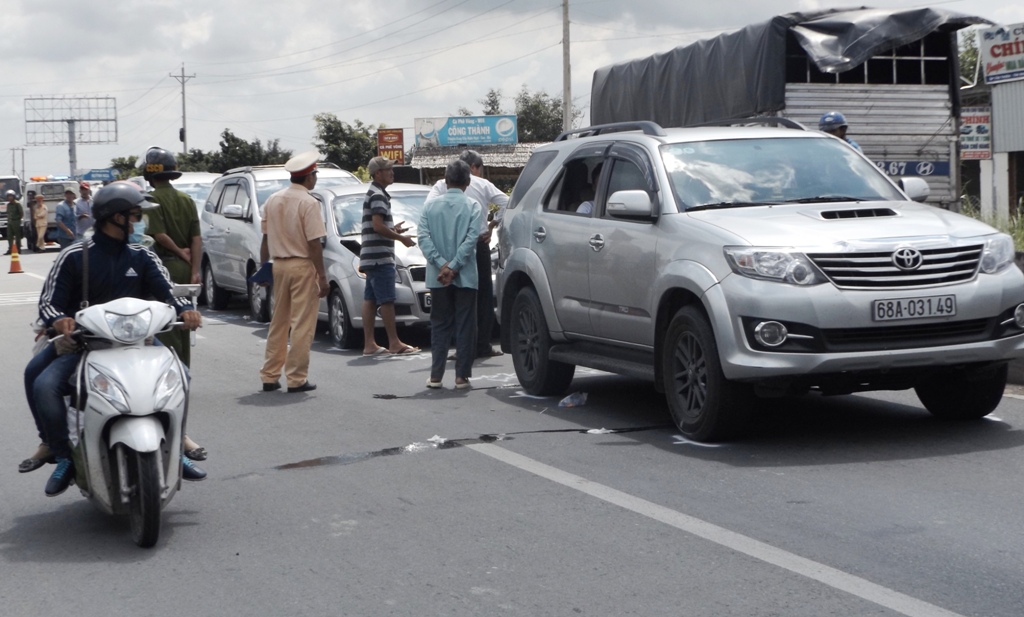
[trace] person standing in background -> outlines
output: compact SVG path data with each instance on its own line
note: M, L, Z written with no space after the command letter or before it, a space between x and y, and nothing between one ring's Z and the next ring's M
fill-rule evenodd
M466 196L481 206L480 230L476 251L476 263L478 282L476 321L476 341L475 345L476 357L483 358L503 355L501 351L491 346L491 336L494 326L494 301L493 282L491 276L491 261L490 244L493 227L498 224L508 203L508 196L489 181L483 178L484 162L480 154L472 150L464 150L458 158L468 164L472 175L471 182L464 192ZM445 180L440 180L431 189L427 197L427 201L444 195L447 191ZM488 220L489 204L494 204L498 208L492 220Z
M819 130L837 137L847 143L858 152L862 151L859 145L854 141L846 136L848 129L848 124L843 114L833 110L822 115L819 121Z
M35 250L38 252L44 252L46 242L45 238L48 222L49 210L43 195L37 194L35 197L35 204L32 212L34 225L36 233L36 241Z
M371 158L367 166L372 182L363 204L360 261L359 269L365 276L366 280L362 310L364 337L364 356L372 356L385 353L400 354L418 353L421 349L401 342L397 332L394 303L396 299L396 272L394 249L396 239L408 247L415 246L415 241L409 236L404 235L406 231L402 222L395 224L391 212L390 197L385 188L394 183L394 161L381 156ZM388 338L388 348L377 346L375 338L375 322L378 309Z
M92 215L92 210L91 187L87 182L80 183L80 197L75 203L74 210L76 221L76 240L83 240L85 232L92 228L94 221Z
M266 201L262 223L261 262L272 261L274 309L268 331L264 363L260 373L263 392L281 389L279 381L283 370L290 394L315 390L317 386L308 381L310 350L315 332L320 298L326 297L329 290L324 263L321 239L327 236L319 201L309 193L317 183L318 151L310 151L294 156L286 162L285 168L290 174L291 185L271 195Z
M447 193L425 204L418 226L418 238L426 263L426 284L431 293L432 303L430 316L432 362L427 388L441 388L449 344L454 335L456 346L455 388L460 390L470 388L474 346L477 275L475 253L479 236L481 208L463 193L470 184L471 173L469 165L461 160L455 160L446 167L445 178Z
M57 205L56 210L57 239L58 243L62 249L74 242L76 225L74 211L74 206L75 194L73 190L69 189L64 192L64 200Z
M17 200L16 193L12 190L6 190L8 226L7 228L8 244L8 249L5 255L9 255L15 247L20 254L21 250L22 224L24 210L22 204Z
M140 164L144 177L154 188L150 195L159 206L148 211L143 221L135 225L135 234L152 236L155 242L152 249L169 273L174 284L200 284L199 268L202 256L202 243L197 212L192 199L186 194L173 188L169 181L181 177L174 155L162 148L152 147L145 153ZM191 367L191 333L186 329L173 329L156 336L163 344L173 349L186 367ZM185 434L183 444L185 456L192 460L202 461L207 459L207 450Z

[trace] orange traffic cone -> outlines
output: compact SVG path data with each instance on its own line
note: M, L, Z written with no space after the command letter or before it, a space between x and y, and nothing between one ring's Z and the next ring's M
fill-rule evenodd
M21 267L19 254L17 245L12 245L11 250L11 264L9 274L24 273Z

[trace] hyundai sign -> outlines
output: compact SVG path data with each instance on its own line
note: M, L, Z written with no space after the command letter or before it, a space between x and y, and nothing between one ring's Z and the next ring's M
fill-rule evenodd
M416 147L440 146L460 146L514 144L518 143L517 126L517 116L487 115L489 116L468 116L421 118L415 119L415 129Z

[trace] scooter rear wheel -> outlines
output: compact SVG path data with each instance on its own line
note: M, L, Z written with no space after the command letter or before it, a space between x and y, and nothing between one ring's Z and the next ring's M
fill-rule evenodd
M133 540L139 547L148 548L154 546L159 539L161 513L159 461L157 452L140 453L125 447L125 453L130 485L132 490L129 500L129 515Z

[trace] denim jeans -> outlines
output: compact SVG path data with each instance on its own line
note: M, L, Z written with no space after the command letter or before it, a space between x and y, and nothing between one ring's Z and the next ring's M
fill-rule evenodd
M26 367L24 377L26 397L42 443L48 444L56 456L64 458L70 457L70 450L68 442L67 409L64 397L74 392L70 380L75 372L81 353L70 353L58 356L54 343L50 343L34 356Z
M449 343L454 335L457 359L455 370L457 378L470 378L474 359L476 310L476 290L462 288L452 285L444 287L430 289L432 302L430 318L431 324L431 346L432 360L430 377L435 380L440 380L444 375Z

